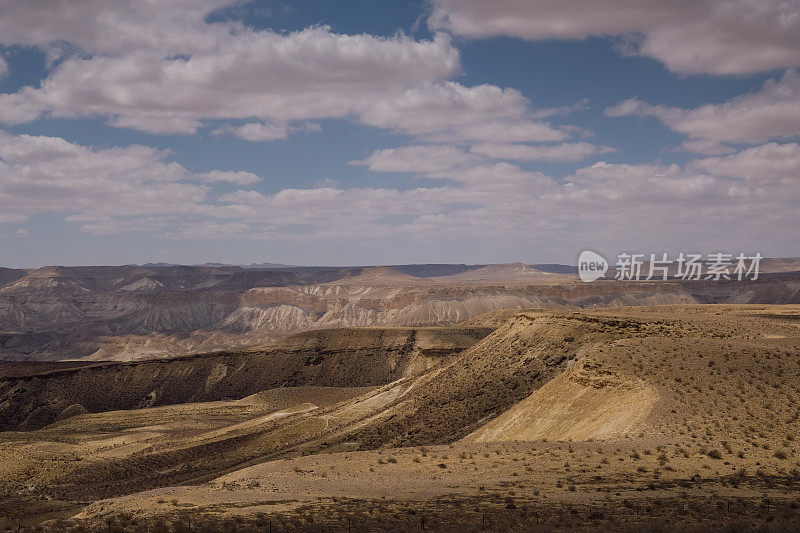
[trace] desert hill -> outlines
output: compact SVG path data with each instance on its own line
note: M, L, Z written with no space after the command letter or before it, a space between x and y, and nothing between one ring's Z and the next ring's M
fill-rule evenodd
M366 269L357 275L349 276L329 283L336 286L346 285L354 285L369 286L373 285L382 286L386 285L393 286L413 286L422 282L424 278L417 277L403 273L391 267L383 266L377 266Z
M612 519L625 523L644 513L668 523L690 515L721 518L730 512L746 522L767 497L775 520L789 520L798 494L800 449L795 438L800 417L800 307L793 305L671 305L575 311L496 312L472 322L498 325L487 328L368 328L306 333L254 350L139 363L100 364L18 375L6 371L0 397L7 428L40 427L31 423L49 407L61 420L37 430L0 433L5 462L0 465L0 487L15 501L76 516L71 523L105 524L109 518L127 528L153 520L178 520L190 510L196 520L238 516L255 526L262 512L285 527L307 527L311 522L342 525L342 512L374 525L409 519L406 507L415 500L431 518L473 524L482 517L519 528L526 508L585 524ZM92 383L119 383L100 392ZM85 499L110 498L83 508ZM104 398L105 404L90 403L93 396Z

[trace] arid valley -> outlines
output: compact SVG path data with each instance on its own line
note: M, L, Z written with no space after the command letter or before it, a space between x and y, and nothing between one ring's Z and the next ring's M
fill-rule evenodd
M787 531L798 526L800 497L800 279L792 260L768 261L759 281L719 283L680 280L580 283L567 267L513 264L467 267L454 265L253 271L228 267L123 267L91 270L50 268L6 274L3 349L17 360L0 363L0 512L3 528L36 527L40 530L187 531L246 530L447 530L685 528L768 527ZM75 332L60 338L47 326Z

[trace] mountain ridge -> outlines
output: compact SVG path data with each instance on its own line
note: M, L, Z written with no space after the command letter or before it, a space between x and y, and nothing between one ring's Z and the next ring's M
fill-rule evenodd
M773 260L777 273L763 273L758 281L745 283L733 281L600 281L585 285L573 274L545 272L520 263L471 267L464 265L424 265L417 267L314 267L250 270L239 267L198 267L176 266L152 267L46 267L26 270L0 269L0 359L137 359L259 345L299 331L334 327L452 325L497 309L579 309L600 306L646 305L701 303L797 303L800 299L800 275L792 271L795 259Z

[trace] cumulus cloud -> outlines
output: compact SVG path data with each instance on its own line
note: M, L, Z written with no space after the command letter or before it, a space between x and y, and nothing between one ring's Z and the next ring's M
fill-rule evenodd
M243 29L226 34L225 41L210 50L191 51L192 55L166 56L162 53L136 50L120 56L95 55L90 57L73 55L59 63L38 89L29 87L0 99L0 119L8 123L23 122L44 114L56 117L106 116L112 125L160 133L193 133L204 119L246 119L255 117L278 125L293 120L344 117L415 84L441 82L459 69L459 54L446 37L439 35L429 41L416 41L403 35L387 38L364 35L335 34L325 27L313 27L287 34ZM244 136L280 138L282 132L262 126L248 126L238 131Z
M667 250L680 251L690 247L709 250L785 250L787 243L795 242L789 227L800 222L800 216L793 207L800 198L800 189L794 184L786 183L768 187L753 182L709 174L690 166L648 164L636 165L601 163L577 170L569 179L571 184L549 198L551 204L574 214L576 226L599 248L624 246L629 250L654 251ZM562 231L563 238L573 243L578 239L573 235ZM731 231L719 232L722 227Z
M404 172L425 174L438 173L471 167L482 161L482 158L471 155L453 146L445 145L416 145L403 147L379 150L374 152L362 161L353 161L349 164L367 166L370 170L378 172Z
M0 43L40 46L54 56L64 55L38 87L25 87L15 93L0 95L0 123L21 124L40 118L106 117L109 125L160 134L193 134L208 121L233 121L214 129L214 134L228 133L253 142L285 139L290 133L318 128L311 120L350 117L363 124L436 141L529 142L565 140L568 130L556 128L541 120L586 106L585 102L537 111L519 91L488 85L468 87L448 80L460 71L460 54L445 34L437 33L431 40L416 40L401 34L391 37L337 34L324 25L287 33L253 29L235 21L207 23L210 12L237 2L222 0L165 0L156 4L133 5L128 2L89 0L79 2L35 0L9 8L0 22ZM41 11L34 7L43 1Z
M53 54L57 54L64 43L70 43L89 53L124 54L136 49L176 54L210 50L219 45L236 26L232 23L210 24L205 23L206 16L214 10L242 2L238 0L161 0L157 2L133 3L122 0L27 0L23 2L3 2L3 16L0 20L0 43L7 45L15 44L50 47Z
M30 87L26 87L15 93L4 93L0 94L0 123L13 125L32 121L38 118L42 112L42 107L28 96L34 91Z
M697 160L691 163L690 167L711 174L764 182L769 181L781 181L788 185L792 183L796 184L800 183L800 145L793 143L782 144L774 143L768 143L763 145L749 148L725 157L716 157Z
M647 32L635 52L662 61L670 70L681 73L745 74L773 69L800 65L800 3L796 0L712 0L694 3L702 6L703 12L697 17L691 8L685 11L686 17L678 23L665 25Z
M611 117L628 116L654 116L670 128L694 139L702 139L715 142L756 143L776 138L796 137L800 132L800 75L795 69L787 72L778 80L768 80L759 92L738 97L720 104L709 104L690 109L648 104L637 99L627 100L607 109L606 114Z
M440 84L420 86L391 97L383 99L363 110L360 120L365 124L394 130L406 134L423 137L428 140L449 142L460 141L533 142L562 140L568 137L567 133L537 119L538 115L531 109L529 101L517 90L489 85L466 87L454 82L446 82Z
M240 185L247 185L259 182L261 178L255 174L245 171L239 171L235 172L214 170L208 172L191 174L191 179L202 182L209 183L223 182L232 183Z
M0 43L40 46L52 60L42 84L0 96L0 121L16 125L44 117L103 117L110 125L157 133L194 134L202 127L255 142L283 139L295 132L318 130L317 119L342 118L410 137L412 145L379 150L354 163L376 172L406 172L437 181L426 187L346 187L329 178L308 189L291 188L269 193L248 189L261 178L243 170L190 171L172 160L167 152L144 146L93 149L58 138L0 133L0 222L18 223L37 213L58 213L93 234L133 231L176 238L236 238L344 240L403 236L424 239L479 237L522 244L551 243L571 248L629 238L631 246L656 246L660 237L682 243L685 234L715 249L734 243L792 242L798 224L797 145L769 143L735 152L733 145L797 136L799 81L792 70L756 93L722 103L684 110L629 100L606 111L611 115L652 115L689 138L680 148L710 156L685 165L595 163L558 179L507 161L576 161L613 150L606 146L566 140L581 130L547 121L586 106L586 102L539 110L518 90L490 85L466 86L451 80L461 71L459 52L443 32L430 39L339 34L324 26L283 33L245 27L235 21L209 22L212 11L235 3L228 0L166 0L136 5L118 0L32 0L7 7L0 19ZM611 4L573 0L519 1L435 0L431 26L472 37L511 35L529 39L580 39L592 35L622 35L627 52L655 57L677 72L744 73L797 63L795 1L697 1L613 0ZM215 185L222 183L228 192L217 199ZM739 228L720 237L718 227Z
M253 184L261 179L254 174L243 171L216 171L192 173L178 163L167 160L168 152L138 145L98 150L72 143L57 137L13 135L0 131L0 222L20 221L39 213L61 213L73 221L86 223L86 229L108 232L113 224L127 217L133 217L120 227L140 227L144 218L153 216L206 215L215 207L207 202L211 183L226 182L240 185Z
M288 188L271 194L240 188L214 199L209 183L226 182L245 188L259 177L244 171L216 171L193 173L168 159L168 153L142 146L95 150L56 138L0 133L0 221L17 223L36 213L58 213L93 234L140 232L167 237L194 239L220 238L321 241L397 237L434 240L471 234L474 238L511 239L524 243L551 242L556 235L560 246L581 246L579 241L591 237L599 247L609 235L631 239L630 246L642 245L643 235L671 236L677 243L683 231L713 239L712 227L746 225L746 231L731 232L730 244L763 243L764 234L776 242L785 241L800 221L793 206L800 198L797 176L800 168L800 147L796 144L767 144L724 157L700 159L688 165L594 163L561 180L448 145L416 145L376 151L359 163L377 172L412 172L428 178L444 180L440 185L404 189L361 187L345 188L330 180L308 189ZM727 244L708 240L716 248Z
M396 215L417 216L432 212L439 212L448 204L454 202L461 192L457 189L448 187L401 190L378 188L357 188L347 189L323 187L311 189L286 189L270 195L252 191L240 191L222 196L219 201L228 205L227 215L235 214L244 220L264 224L282 226L301 225L305 231L284 233L285 237L299 237L319 234L335 227L338 232L345 228L362 236L365 228L388 216ZM343 238L340 232L338 239Z
M682 73L740 74L800 65L800 2L796 0L681 0L666 2L659 0L615 0L600 2L589 0L549 0L530 2L515 0L434 0L434 8L428 22L431 28L476 38L504 35L533 40L560 39L582 39L592 36L622 36L625 40L619 48L627 53L651 57L662 62L672 71Z
M800 217L792 207L800 198L798 184L779 180L767 185L700 165L626 164L597 163L579 169L562 180L505 163L488 163L485 158L449 146L412 146L378 151L361 162L377 172L416 172L430 178L451 180L442 186L407 189L322 187L314 189L288 189L270 195L254 191L238 191L219 198L227 217L236 217L254 227L276 228L266 239L330 240L404 238L440 240L450 238L488 238L496 242L512 239L518 245L562 246L573 251L590 242L597 247L625 245L646 250L663 246L686 247L685 234L692 234L691 244L698 247L763 249L766 244L777 246L789 239ZM437 153L446 164L429 164L428 160ZM738 228L720 237L719 226Z
M579 169L570 178L570 183L577 186L569 190L568 196L578 198L585 194L583 198L591 202L609 201L604 206L612 205L616 202L625 201L652 206L661 203L677 203L684 207L701 205L711 197L725 194L715 177L698 172L687 172L678 165L642 164L611 164L601 161L590 166Z
M535 146L518 144L482 144L471 147L470 152L496 159L527 161L538 161L561 162L578 161L592 155L614 152L613 148L606 146L599 146L584 142L564 143L552 145L539 145Z
M477 0L434 0L434 8L428 22L431 27L438 30L445 29L457 34L480 38L501 35L507 35L532 40L557 39L581 39L594 35L612 35L645 30L662 24L676 23L683 19L682 12L693 9L695 13L700 13L699 2L688 0L667 3L654 0L619 0L602 3L578 0L549 0L534 2L527 2L515 0L498 0L488 3Z

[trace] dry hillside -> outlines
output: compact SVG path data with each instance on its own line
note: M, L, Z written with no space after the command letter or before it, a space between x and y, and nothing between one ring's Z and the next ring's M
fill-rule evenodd
M61 411L62 420L36 430L0 433L0 484L8 517L57 518L46 526L108 524L131 530L164 522L257 527L270 521L286 527L342 529L348 521L380 529L417 528L423 516L429 525L513 527L621 527L648 519L663 525L726 526L794 523L800 491L800 425L800 306L694 306L602 309L578 312L528 311L504 317L498 312L474 322L502 323L488 335L441 329L410 349L408 330L364 330L296 337L277 351L197 357L124 366L142 371L155 364L144 379L157 387L172 375L191 375L190 361L205 369L190 381L213 389L221 373L204 359L259 356L264 377L287 365L286 353L316 354L332 362L323 381L306 379L293 383L264 381L264 392L255 391L256 379L237 391L232 383L223 387L225 398L202 396L164 400L161 406L114 412L113 405ZM44 389L74 373L121 371L122 365L76 368L4 379L4 403L15 397L14 386L35 383ZM139 387L139 399L148 399L149 388ZM257 361L243 358L252 373Z

